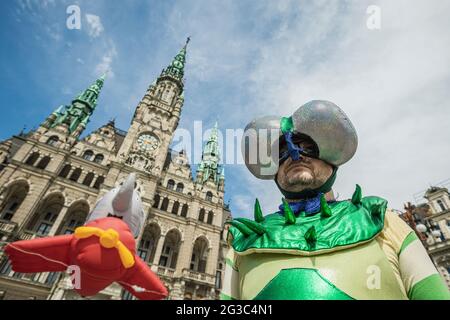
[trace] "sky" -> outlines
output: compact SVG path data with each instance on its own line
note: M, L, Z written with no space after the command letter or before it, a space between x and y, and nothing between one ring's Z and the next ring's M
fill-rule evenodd
M201 121L204 129L212 127L217 119L220 130L244 128L253 118L266 115L289 116L302 104L315 99L330 100L340 106L351 119L358 132L359 147L354 158L340 168L334 190L340 199L350 198L357 182L362 186L363 194L384 197L393 209L402 209L405 202L413 201L416 193L449 178L450 98L450 18L450 2L445 0L326 1L212 0L147 1L141 0L11 0L0 2L2 17L0 21L0 104L2 115L0 122L0 140L37 126L59 105L68 103L105 71L109 73L87 132L97 128L115 117L117 127L127 130L136 107L148 87L168 64L190 36L185 73L185 102L179 127L192 131L194 121ZM226 164L226 202L230 202L233 216L251 216L255 197L260 200L264 213L274 212L281 201L281 195L272 181L258 181L240 164ZM81 29L67 29L68 6L80 7ZM372 13L367 11L372 4L380 10L379 28L369 28L367 23Z

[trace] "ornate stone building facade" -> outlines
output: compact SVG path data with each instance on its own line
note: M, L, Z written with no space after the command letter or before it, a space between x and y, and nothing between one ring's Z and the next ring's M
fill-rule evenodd
M184 101L184 69L186 54L186 44L169 65L149 88L135 110L128 132L117 129L113 120L84 137L80 138L96 107L98 98L104 83L103 76L81 94L69 105L59 107L34 131L14 136L0 144L0 238L3 245L16 240L72 233L77 226L82 225L98 199L110 189L120 184L130 172L136 172L138 181L137 186L142 198L146 215L146 224L137 240L137 252L164 281L170 292L170 299L214 299L218 297L223 279L226 251L224 223L232 215L224 201L225 174L219 163L219 150L216 126L205 146L201 163L194 180L186 152L175 152L170 149L170 144L179 122ZM76 299L80 298L71 288L68 275L56 273L28 274L14 273L0 250L0 299ZM111 285L92 299L131 299L118 285Z
M402 218L414 229L426 248L433 262L450 289L450 194L447 188L439 187L431 187L425 192L424 197L428 202L414 206L409 203L405 206L406 212L402 214Z

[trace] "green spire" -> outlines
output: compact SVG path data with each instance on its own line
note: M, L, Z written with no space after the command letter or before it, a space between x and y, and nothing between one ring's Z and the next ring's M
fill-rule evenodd
M89 106L92 111L95 110L97 104L97 100L101 90L103 87L106 76L106 73L99 78L87 89L81 93L80 94L74 101L78 101L87 104L87 106Z
M202 184L211 179L218 185L219 185L220 180L224 180L224 172L223 167L219 164L220 160L220 152L218 142L218 125L217 120L211 132L211 134L207 141L203 150L201 163L197 172L203 172L203 176L200 182Z
M71 134L77 130L78 126L82 125L85 128L89 120L97 105L97 100L99 96L100 92L103 87L106 75L103 75L95 81L91 86L85 90L72 101L71 105L59 107L53 114L56 118L51 125L52 128L62 124L66 124L69 130L69 134Z
M186 52L187 46L190 41L190 37L188 37L185 44L178 54L176 55L171 63L167 68L163 70L161 76L170 76L178 80L182 81L184 76L184 69L186 61Z

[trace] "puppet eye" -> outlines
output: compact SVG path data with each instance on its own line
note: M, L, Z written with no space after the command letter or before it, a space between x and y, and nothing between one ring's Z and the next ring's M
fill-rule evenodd
M117 216L110 213L108 213L107 217L112 217L117 218L123 220L123 216Z

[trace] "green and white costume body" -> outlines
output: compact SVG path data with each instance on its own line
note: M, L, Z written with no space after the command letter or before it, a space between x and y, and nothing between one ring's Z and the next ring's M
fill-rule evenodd
M285 299L301 300L320 299L344 300L357 299L450 299L449 292L414 231L394 213L386 208L387 202L379 197L364 197L359 202L343 201L327 204L331 211L331 216L324 214L324 210L315 215L294 217L294 224L288 217L275 213L265 216L263 221L258 213L255 218L258 222L237 219L234 224L241 223L240 227L230 226L229 235L229 242L232 248L227 256L224 286L221 299L264 299L268 300ZM259 211L257 203L255 211Z
M378 197L362 197L362 190L358 185L351 200L326 202L324 194L331 190L338 167L350 160L356 151L358 141L355 129L349 119L341 109L331 102L316 100L301 106L289 119L273 116L263 117L250 122L245 131L244 138L241 146L246 166L257 179L276 180L278 166L286 156L297 162L303 156L321 159L333 167L333 174L319 189L303 191L297 194L284 190L277 184L284 196L294 202L313 203L314 211L298 205L295 215L290 204L284 199L280 211L264 216L257 199L255 205L254 220L239 218L232 220L228 235L230 250L226 260L225 278L222 293L222 299L297 299L301 300L318 299L348 300L355 299L450 299L450 294L423 246L413 230L397 215L387 208L387 201ZM293 140L294 135L305 137L315 143L315 151L309 153ZM269 154L255 156L251 151L265 145ZM283 135L289 151L280 149Z

